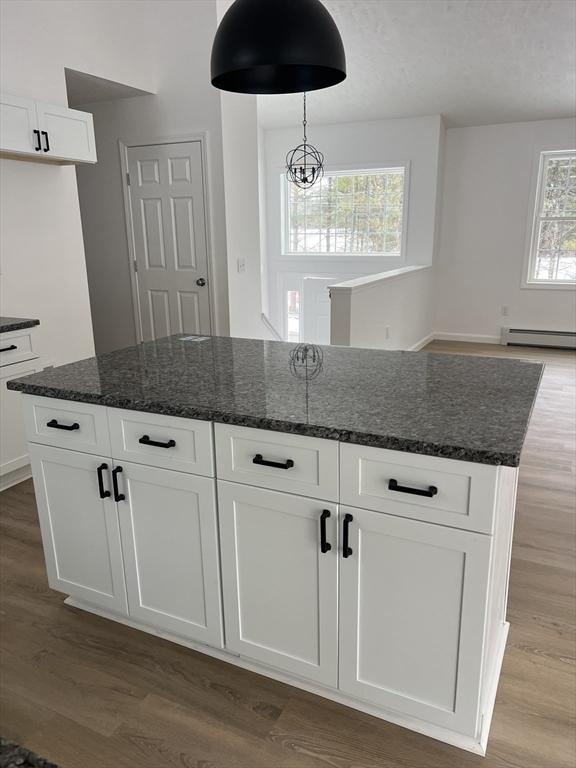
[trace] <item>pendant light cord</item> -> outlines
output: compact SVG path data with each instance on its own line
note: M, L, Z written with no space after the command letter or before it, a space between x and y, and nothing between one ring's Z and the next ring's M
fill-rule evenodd
M306 100L306 92L304 92L303 97L303 144L306 145L307 143L307 139L306 130L307 123Z

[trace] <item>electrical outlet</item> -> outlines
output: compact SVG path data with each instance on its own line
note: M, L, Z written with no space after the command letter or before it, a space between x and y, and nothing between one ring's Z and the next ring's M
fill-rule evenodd
M501 308L501 316L504 317L508 317L509 313L509 309L508 305L502 305Z
M246 263L244 258L238 258L237 261L237 272L241 274L246 272Z

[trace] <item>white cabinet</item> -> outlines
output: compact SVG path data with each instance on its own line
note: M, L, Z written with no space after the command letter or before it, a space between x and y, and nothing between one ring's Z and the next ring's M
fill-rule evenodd
M117 508L110 491L108 470L110 465L109 458L40 445L31 444L29 448L49 583L52 588L81 599L87 603L120 614L125 614L127 610L121 543Z
M335 505L253 487L218 481L223 587L227 648L244 656L304 678L335 687L337 683L337 617L338 595L337 509ZM323 515L329 550L323 552L321 525Z
M342 507L340 514L348 535L349 555L340 559L340 649L339 686L341 690L367 702L452 730L475 736L479 713L482 655L491 548L491 537L365 510Z
M125 498L118 502L128 596L129 615L133 618L184 637L218 647L224 645L221 610L217 525L214 483L213 479L130 463L115 466L118 490Z
M39 369L36 360L12 364L0 368L0 490L25 478L20 475L14 475L12 480L9 475L25 468L29 464L28 449L21 409L19 393L6 388L7 381L34 373Z
M92 163L97 161L92 114L63 106L47 104L2 93L0 97L0 154L38 160L44 162L75 163L83 162Z

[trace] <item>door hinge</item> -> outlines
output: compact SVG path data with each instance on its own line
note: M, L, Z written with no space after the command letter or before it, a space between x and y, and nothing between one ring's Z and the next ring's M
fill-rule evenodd
M126 182L127 186L130 186L131 182L130 181L130 174L128 171L126 174Z
M138 265L136 260L134 258L133 263L133 267L135 272L138 272Z

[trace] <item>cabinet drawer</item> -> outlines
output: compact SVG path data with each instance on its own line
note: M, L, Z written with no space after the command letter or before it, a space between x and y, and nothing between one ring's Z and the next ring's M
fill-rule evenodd
M116 460L123 460L207 476L214 476L212 429L211 422L109 408L108 413L112 454Z
M497 467L447 459L417 455L396 451L346 444L342 444L340 454L341 502L348 505L429 522L486 533L492 532L496 496Z
M33 359L38 355L33 351L32 338L32 334L28 329L21 331L16 331L0 334L0 367Z
M87 453L110 455L110 444L106 408L102 406L63 400L25 395L23 399L24 417L27 437L30 442L66 448Z
M215 428L217 474L219 478L255 486L334 501L338 500L338 442L266 430L262 430L216 423Z

